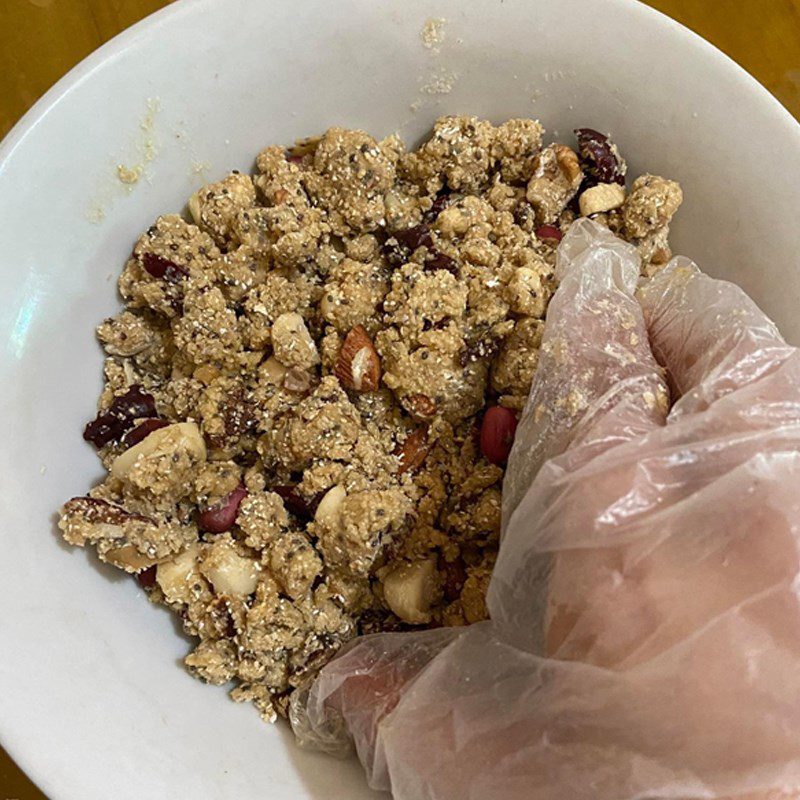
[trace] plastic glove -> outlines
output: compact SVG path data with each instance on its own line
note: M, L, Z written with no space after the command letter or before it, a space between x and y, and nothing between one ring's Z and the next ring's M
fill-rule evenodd
M299 740L333 751L352 740L373 787L391 790L397 800L537 800L623 800L637 798L797 798L800 789L800 357L739 288L708 278L685 259L676 259L635 295L639 266L635 250L592 222L574 224L560 247L557 267L561 284L551 303L537 376L520 424L504 483L504 534L488 597L491 620L466 628L370 636L356 640L324 669L310 691L293 697L292 718ZM669 411L667 382L677 400Z

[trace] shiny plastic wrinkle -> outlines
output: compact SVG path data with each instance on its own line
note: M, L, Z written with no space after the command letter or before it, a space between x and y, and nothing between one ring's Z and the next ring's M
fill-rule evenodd
M465 628L370 636L352 643L292 705L294 730L302 742L337 752L353 742L373 787L391 790L399 800L632 800L642 798L729 798L771 800L800 796L800 438L800 354L784 343L774 326L738 288L709 278L682 258L637 290L638 262L634 250L591 221L575 224L559 248L559 289L550 306L538 373L520 425L506 476L503 538L488 597L492 620ZM666 380L674 392L670 411Z

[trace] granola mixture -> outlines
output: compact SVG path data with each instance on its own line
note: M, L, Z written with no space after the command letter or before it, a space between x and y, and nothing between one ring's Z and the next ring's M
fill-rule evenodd
M269 146L258 155L254 175L235 173L204 187L189 200L187 214L162 215L138 240L118 282L126 308L96 329L107 355L98 415L85 429L109 475L86 496L70 499L61 510L60 526L68 543L94 546L101 559L137 577L152 601L173 608L198 643L185 660L189 671L212 684L234 682L233 699L254 702L266 720L285 713L291 691L312 678L344 642L359 634L419 626L464 625L486 618L485 594L498 546L503 467L536 366L546 307L553 292L555 247L576 216L592 216L638 247L648 274L669 260L668 226L682 199L679 184L647 173L626 184L626 164L608 137L590 129L576 130L577 145L544 144L540 123L518 118L499 125L462 116L439 118L429 139L412 152L394 135L379 142L362 131L335 128L291 147Z

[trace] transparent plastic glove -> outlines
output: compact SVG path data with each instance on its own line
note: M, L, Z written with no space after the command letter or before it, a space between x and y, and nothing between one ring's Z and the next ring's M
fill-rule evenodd
M748 298L731 284L710 280L686 260L676 259L634 296L638 272L635 250L587 220L574 225L559 250L560 287L550 306L540 364L505 476L503 538L488 597L492 620L466 628L370 636L356 641L324 669L307 694L295 696L291 714L299 740L333 750L352 740L373 786L391 790L397 800L632 800L636 798L797 798L800 790L800 358ZM664 366L677 400L669 414L664 371Z

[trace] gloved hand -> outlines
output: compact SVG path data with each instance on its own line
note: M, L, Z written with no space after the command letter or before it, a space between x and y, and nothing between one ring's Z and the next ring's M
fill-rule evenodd
M369 636L355 641L323 670L309 692L294 697L292 718L299 739L333 751L352 740L373 787L391 790L396 800L626 800L636 798L787 798L800 796L800 356L738 287L708 278L686 259L676 258L635 295L640 266L634 249L591 221L574 224L557 254L560 286L550 306L539 368L517 434L504 485L503 537L488 597L491 620L465 628Z

